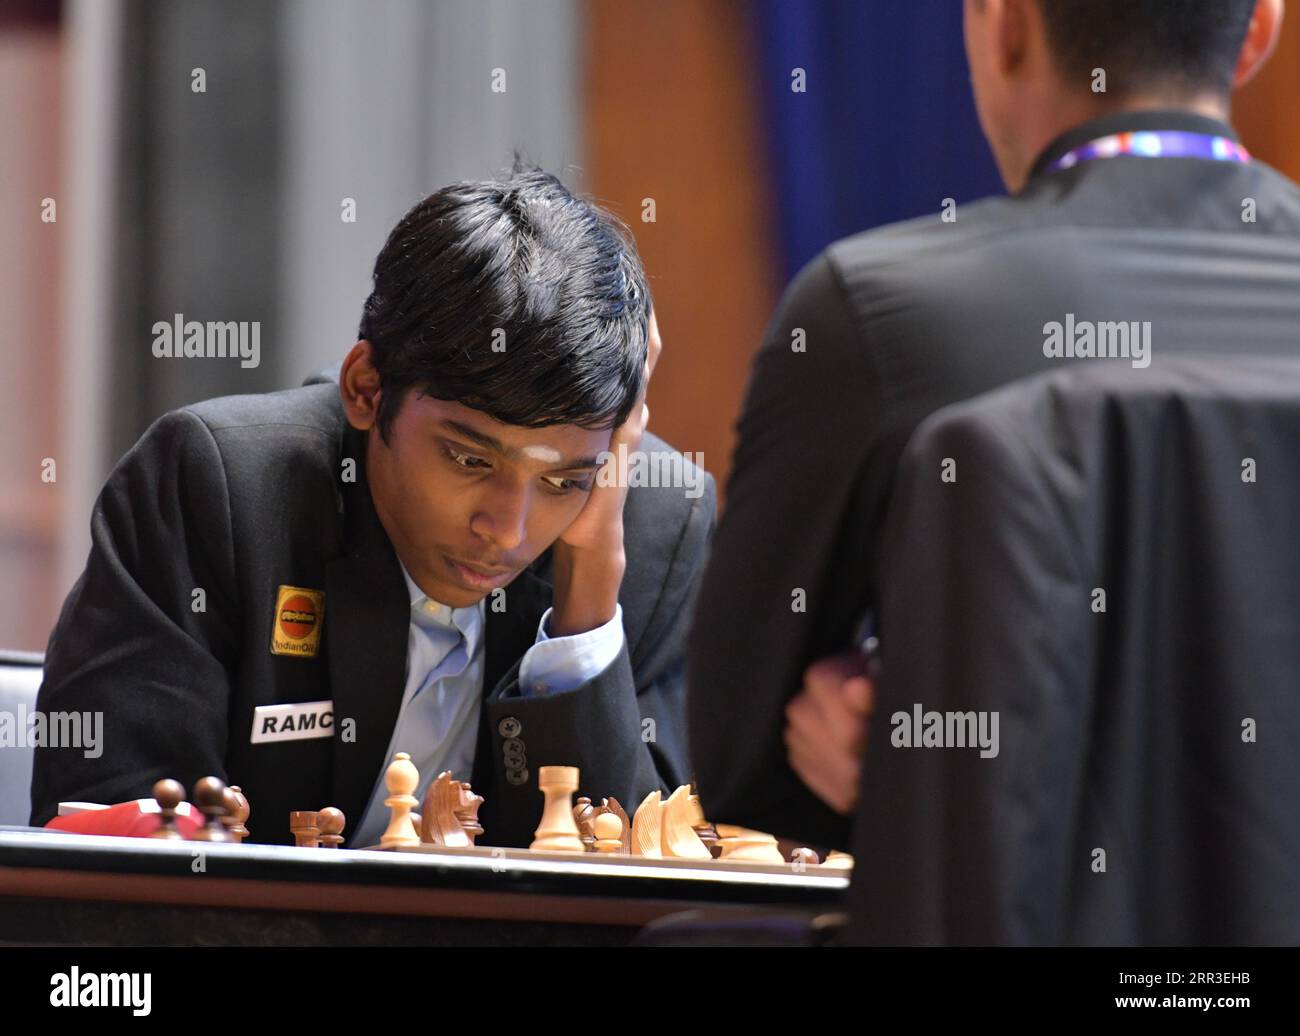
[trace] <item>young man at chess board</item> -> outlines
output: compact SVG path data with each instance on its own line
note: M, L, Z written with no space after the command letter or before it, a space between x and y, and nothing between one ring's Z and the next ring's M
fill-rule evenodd
M65 799L111 803L146 796L159 777L193 781L209 773L241 786L252 807L250 841L289 842L288 811L336 806L346 813L350 848L376 843L389 817L382 774L396 751L409 752L422 777L417 795L444 769L484 796L482 845L527 846L542 807L536 770L547 763L577 766L583 793L634 805L655 788L668 790L689 780L683 725L685 631L714 514L713 480L676 454L682 486L611 477L608 455L671 452L646 426L645 389L660 349L646 278L632 244L614 221L539 170L519 169L500 181L452 185L417 204L395 228L378 258L357 341L334 378L319 375L297 390L211 400L167 414L154 424L111 474L93 513L91 554L50 639L39 709L103 712L102 756L48 747L36 752L31 822L43 825Z

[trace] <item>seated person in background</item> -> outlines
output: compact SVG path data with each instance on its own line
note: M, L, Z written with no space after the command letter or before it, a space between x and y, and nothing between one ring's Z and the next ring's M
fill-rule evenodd
M846 849L873 689L860 653L842 654L877 601L878 550L893 472L910 434L932 412L1028 375L1102 355L1060 342L1061 327L1087 322L1150 322L1154 334L1116 357L1139 378L1155 353L1296 355L1300 310L1300 188L1276 171L1249 159L1227 123L1231 89L1249 79L1276 46L1282 0L965 0L965 33L975 97L983 129L1012 196L962 206L952 222L937 214L833 244L791 284L756 359L739 426L725 513L713 545L689 647L689 729L704 814L820 846Z
M93 512L91 554L50 638L39 709L103 713L102 755L46 746L35 754L31 823L48 822L61 800L121 801L150 795L155 780L172 776L188 787L208 773L239 785L252 806L251 841L289 842L288 811L336 806L345 811L349 846L377 843L388 819L383 772L396 751L409 752L423 779L417 794L444 768L482 794L483 845L527 846L541 813L536 768L553 763L580 767L583 789L630 804L689 780L684 738L683 630L713 520L712 480L695 470L696 494L596 477L611 450L669 451L645 429L644 393L660 347L645 275L628 235L613 219L538 169L517 169L505 180L451 185L418 203L393 230L376 262L357 341L332 381L317 377L298 390L209 400L159 418L113 471Z

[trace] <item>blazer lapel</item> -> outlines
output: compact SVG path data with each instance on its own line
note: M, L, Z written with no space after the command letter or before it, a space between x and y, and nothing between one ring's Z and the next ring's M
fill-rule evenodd
M395 553L373 507L364 468L365 437L349 426L345 432L343 455L357 461L357 481L343 485L348 553L326 565L326 595L329 623L326 634L330 679L334 705L335 736L333 742L333 804L344 812L351 830L360 822L376 780L386 763L386 754L404 690L409 623L409 594ZM320 808L327 804L304 804L304 808Z
M484 705L500 698L496 688L502 679L535 642L539 622L552 601L552 586L549 580L551 555L549 549L506 588L504 612L493 612L491 596L487 600L486 611L484 675L482 692ZM489 799L481 815L485 828L492 818L491 794L494 784L493 775L496 771L493 755L495 743L487 721L487 710L484 706L481 716L471 782L475 790Z
M483 696L485 701L494 701L496 686L511 668L536 641L537 629L542 616L552 602L552 585L542 573L549 575L549 550L505 588L505 609L494 613L490 595L486 602L485 652Z

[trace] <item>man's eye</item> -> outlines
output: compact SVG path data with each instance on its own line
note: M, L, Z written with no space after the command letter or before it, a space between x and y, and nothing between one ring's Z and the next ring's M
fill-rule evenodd
M562 492L584 491L590 488L590 481L556 476L545 476L544 480L555 489Z
M490 467L489 463L481 458L466 454L448 447L446 451L454 463L463 468L475 470Z

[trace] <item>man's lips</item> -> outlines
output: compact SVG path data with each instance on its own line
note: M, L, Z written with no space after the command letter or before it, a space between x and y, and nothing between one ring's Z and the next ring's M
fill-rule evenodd
M515 573L513 569L502 569L488 568L459 561L447 555L443 555L444 560L449 568L458 578L463 585L476 590L490 590L509 582Z

